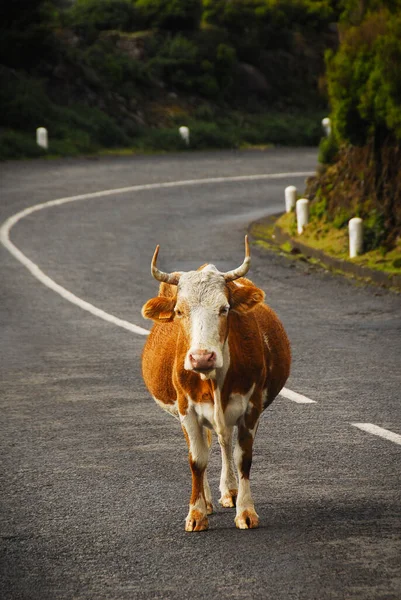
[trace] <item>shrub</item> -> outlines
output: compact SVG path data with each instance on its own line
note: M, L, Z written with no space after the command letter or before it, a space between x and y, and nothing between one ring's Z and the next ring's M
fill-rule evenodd
M110 42L106 40L99 40L84 51L82 57L84 63L90 67L96 74L107 89L118 89L119 94L130 96L135 85L149 86L149 75L143 63L128 56L121 52L116 51Z
M200 67L198 57L198 50L197 46L183 35L178 35L173 38L161 39L157 40L153 49L153 56L149 62L149 68L154 71L157 75L171 85L176 85L187 89L191 89L193 82L193 77L200 73Z
M332 164L335 160L337 156L339 150L338 145L333 135L329 136L321 139L319 146L318 161L323 164Z
M240 140L234 128L223 127L216 123L195 122L191 124L190 128L191 134L191 146L196 149L225 148L235 148L239 146Z
M39 156L33 144L27 140L34 140L36 128L41 125L49 130L49 151L53 153L59 153L59 149L63 148L62 154L92 151L101 146L114 147L129 144L129 139L113 119L97 108L80 105L65 107L52 103L45 91L42 83L32 78L19 76L10 76L9 72L3 71L0 75L0 126L15 130L12 134L7 133L5 140L8 156L12 156L12 148L15 148L15 156ZM31 132L21 138L17 131Z
M14 0L10 2L0 2L0 63L14 68L33 69L42 61L50 62L54 58L56 41L53 35L53 29L58 22L58 12L51 0Z
M156 27L174 32L183 31L193 31L198 29L202 14L202 0L137 0L136 5L147 22L147 26Z
M54 135L58 138L64 139L71 136L71 131L79 132L80 131L90 138L92 146L116 147L129 144L130 140L112 118L97 108L80 105L75 105L69 108L59 108L57 113L58 121L53 126ZM78 134L77 146L80 147L86 144L86 138Z
M188 125L190 129L190 149L194 149L198 150L202 149L223 148L234 148L238 146L238 141L235 133L227 128L222 128L215 123L207 123L203 122L189 121ZM179 150L184 150L188 148L186 144L179 134L177 128L172 129L156 129L148 130L141 135L134 143L135 146L145 150L162 150L166 151Z
M263 129L265 141L276 144L289 145L316 145L320 138L321 133L320 124L321 119L319 115L314 113L310 115L285 113L272 113L270 116L260 119L259 127Z
M312 203L311 201L310 208L310 217L311 219L315 218L319 220L327 215L327 198L324 196L320 197L316 197Z
M46 151L37 145L34 131L31 135L23 133L10 130L6 130L0 133L0 160L20 158L30 158L39 157L45 155Z
M197 120L209 122L214 122L216 118L216 110L211 106L207 104L202 104L196 108L193 115Z
M228 29L236 34L251 31L262 40L263 36L261 34L269 32L276 38L277 32L281 35L285 30L305 28L321 31L334 17L335 13L330 0L212 0L204 0L204 19L209 22ZM270 41L265 39L264 45Z
M99 147L88 133L81 130L69 127L64 130L63 135L58 138L52 137L49 140L49 154L53 155L68 156L74 156L80 154L95 152Z
M43 84L39 81L32 78L20 75L7 69L0 70L0 125L9 128L34 132L38 126L44 126L48 128L51 123L54 116L55 109L45 92Z
M355 145L365 145L371 136L378 134L382 136L392 132L401 140L401 71L399 67L401 60L401 18L384 11L370 14L360 26L350 28L345 32L343 41L337 53L327 53L327 77L335 134L339 140L349 142Z
M349 24L356 25L360 24L367 13L377 11L385 8L395 13L401 9L401 0L365 0L362 2L359 0L341 0L338 4L338 13L341 19L341 21Z
M159 46L155 45L153 49L153 57L149 62L148 68L169 85L176 88L212 99L219 98L221 91L221 83L223 79L223 72L216 72L215 57L212 62L201 56L202 50L193 40L179 34L173 37L159 39Z
M144 25L145 21L141 13L130 0L76 0L71 8L64 15L65 22L80 33L85 35L93 31L112 30L133 31L142 29Z
M384 215L374 208L364 220L363 225L363 239L364 249L366 252L380 247L384 241L386 236L385 221Z
M401 0L394 0L357 2L353 0L347 0L341 4L345 7L341 29L341 43L337 53L327 52L327 78L334 137L340 148L333 165L320 177L323 184L328 181L337 185L336 194L329 193L329 213L335 224L342 225L337 212L342 207L351 216L358 214L364 218L364 245L366 250L382 247L388 249L393 248L401 231L401 189L399 176L401 161L401 41ZM320 156L329 160L332 148L322 143Z
M186 144L179 134L177 128L172 129L150 129L142 133L134 142L135 147L137 147L142 150L173 151L182 150L186 148Z
M340 207L338 207L333 217L332 218L332 222L333 226L337 229L341 229L345 227L348 223L352 216L348 210L344 208Z

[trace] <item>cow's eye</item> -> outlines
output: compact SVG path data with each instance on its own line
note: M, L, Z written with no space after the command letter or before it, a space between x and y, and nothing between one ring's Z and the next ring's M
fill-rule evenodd
M224 306L220 308L220 315L227 315L229 311L230 306Z
M176 308L175 313L177 317L181 317L183 316L183 312L181 310L177 309Z

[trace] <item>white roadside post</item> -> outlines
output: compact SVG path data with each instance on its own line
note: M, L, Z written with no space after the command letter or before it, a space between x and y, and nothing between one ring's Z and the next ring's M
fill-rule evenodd
M43 127L40 127L36 129L36 143L41 147L47 150L48 148L48 134L47 129Z
M349 231L349 254L350 258L354 258L358 255L362 253L363 249L363 219L356 217L350 220L348 225Z
M296 208L297 228L298 234L302 234L304 227L308 224L309 216L309 200L304 198L300 199L296 202Z
M329 137L331 134L331 122L330 118L327 117L322 119L322 125L326 136Z
M190 140L190 133L189 128L185 126L181 126L180 128L179 126L179 133L181 137L185 142L187 146L189 146Z
M286 212L288 213L292 211L295 207L296 203L297 189L295 186L289 186L285 188L285 202Z

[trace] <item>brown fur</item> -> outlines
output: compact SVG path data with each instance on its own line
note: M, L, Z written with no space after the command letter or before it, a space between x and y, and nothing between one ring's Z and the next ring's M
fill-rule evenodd
M232 393L245 395L253 388L248 411L238 420L238 441L242 451L240 470L242 479L249 480L252 458L253 438L260 414L273 401L284 385L289 375L291 357L289 341L282 325L274 311L264 303L264 292L258 288L248 279L240 278L237 285L233 282L226 284L226 294L231 309L220 325L220 338L223 343L228 338L230 363L221 392L221 401L223 412L227 407ZM142 370L145 383L152 395L168 406L177 401L179 414L185 416L188 408L188 396L196 403L214 403L216 380L202 380L197 372L184 370L185 357L189 349L189 337L185 327L185 316L177 319L174 312L177 296L177 287L162 283L157 297L150 300L143 306L142 315L155 321L143 351ZM200 531L207 528L207 515L191 508L200 497L204 497L203 480L204 470L189 456L192 475L192 492L190 510L186 523L186 531ZM250 508L237 515L236 522L238 528L254 528L259 524L255 510ZM225 506L233 506L237 490L230 490L229 497L224 497L221 502ZM188 437L183 426L184 433L188 441ZM185 301L182 307L185 314Z
M223 409L227 404L231 393L245 394L255 382L259 393L267 389L267 397L265 407L270 404L280 391L288 378L291 359L289 341L282 325L274 311L263 303L264 293L247 279L242 278L237 281L242 287L238 287L233 283L228 284L229 301L232 308L227 319L228 339L231 361L224 385L222 395ZM145 383L152 395L161 401L170 404L175 401L180 392L185 395L189 394L194 401L212 401L211 382L201 380L198 374L184 370L183 365L188 346L185 333L182 329L179 320L174 319L174 308L177 292L177 287L162 283L159 289L159 296L148 301L143 308L143 315L147 318L153 318L155 323L145 345L142 360L142 370ZM268 339L268 345L264 342L263 335Z

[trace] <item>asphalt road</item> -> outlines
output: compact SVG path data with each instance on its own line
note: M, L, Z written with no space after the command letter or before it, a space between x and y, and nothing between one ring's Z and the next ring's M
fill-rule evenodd
M144 600L152 599L393 600L401 599L401 445L355 427L353 423L371 423L401 436L401 297L389 291L358 285L300 262L296 263L254 247L250 278L266 291L267 300L282 318L293 346L293 369L287 387L316 401L300 405L280 396L266 412L257 435L251 485L262 527L251 531L236 531L233 511L218 507L219 453L215 440L209 472L216 507L208 532L195 535L183 532L191 484L185 442L177 422L154 405L140 377L140 358L144 337L94 316L48 289L0 244L0 343L1 551L0 597L5 600L27 599ZM80 298L119 318L148 329L140 314L141 305L158 290L148 271L155 244L160 243L159 268L185 270L213 261L221 270L234 268L243 258L243 235L250 221L282 209L284 186L294 184L302 189L304 177L285 176L280 179L255 179L152 188L93 197L44 208L21 219L10 232L11 241L50 278ZM182 180L314 171L316 151L274 149L263 152L193 153L163 156L16 162L0 164L1 189L0 222L33 205L77 194Z

